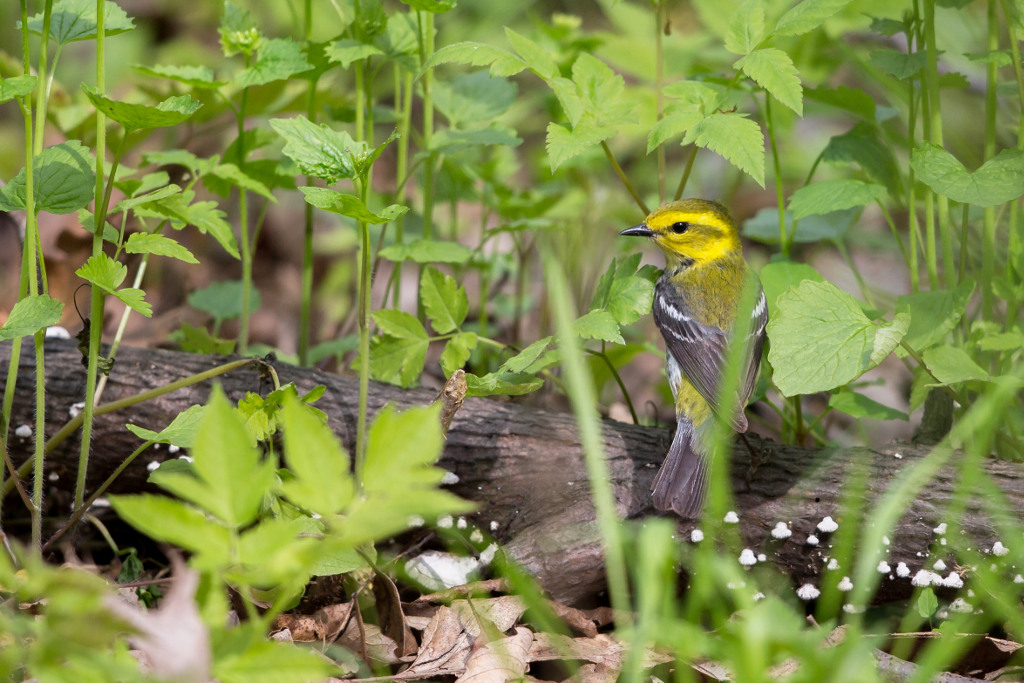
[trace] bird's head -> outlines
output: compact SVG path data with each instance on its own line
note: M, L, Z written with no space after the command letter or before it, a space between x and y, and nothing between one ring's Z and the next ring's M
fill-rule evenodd
M644 222L622 231L621 235L650 237L664 252L669 263L707 263L741 251L741 245L738 230L727 209L717 202L692 198L673 202L659 208L648 215Z

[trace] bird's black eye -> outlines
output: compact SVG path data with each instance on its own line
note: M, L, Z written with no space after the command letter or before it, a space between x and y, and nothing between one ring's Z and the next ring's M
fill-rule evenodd
M682 221L674 223L671 227L672 231L677 234L681 234L686 232L690 226L689 222Z

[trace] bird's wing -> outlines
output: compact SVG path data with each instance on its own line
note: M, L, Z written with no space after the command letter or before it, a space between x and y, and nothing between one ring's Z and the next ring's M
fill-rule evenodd
M666 342L668 351L681 368L683 374L717 413L721 415L718 392L719 377L725 362L728 345L728 333L716 326L706 324L697 320L683 298L671 286L659 286L653 309L654 318ZM746 431L746 419L742 411L754 388L765 338L765 327L769 316L764 295L761 291L753 310L742 383L738 396L740 408L731 420L736 431Z

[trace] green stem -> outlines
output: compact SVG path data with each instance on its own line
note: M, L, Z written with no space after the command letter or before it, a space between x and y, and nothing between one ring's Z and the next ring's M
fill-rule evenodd
M924 30L926 50L926 92L929 103L928 109L930 141L939 146L943 146L943 133L941 115L940 93L937 67L938 51L936 42L934 8L936 0L924 0ZM935 200L946 287L952 288L955 286L956 268L954 260L952 227L950 221L948 199L942 195L937 195Z
M681 178L674 197L674 200L678 200L682 197L693 167L696 156L699 149L694 143L691 148L683 174Z
M365 461L369 379L369 329L371 302L370 289L370 242L369 225L364 221L358 221L357 226L360 237L359 300L358 313L359 371L359 391L355 467L357 486L361 487L363 467ZM361 178L358 185L361 200L365 204L368 193L366 178Z
M44 6L41 43L39 53L39 61L37 69L38 81L36 93L35 124L35 131L33 153L38 154L42 152L47 114L46 88L48 69L49 37L52 15L52 8L53 0L46 0Z
M588 353L602 359L606 365L617 384L630 413L634 424L639 425L640 423L639 418L627 389L614 364L605 352L605 343L602 341L602 351L597 351L589 349L583 349Z
M314 235L314 214L312 204L304 203L304 231L299 320L298 349L298 361L300 366L307 366L309 361L310 325L313 283ZM312 122L316 122L316 96L317 80L311 79L307 90L306 105L306 116ZM312 0L304 0L304 37L307 45L311 44L312 20ZM313 179L307 176L305 183L312 186Z
M986 206L983 216L982 263L981 282L982 308L984 319L993 320L995 300L993 294L992 280L995 274L996 254L996 219L994 206ZM984 162L992 159L996 154L997 112L997 90L998 80L997 65L991 59L986 66L985 130L984 143ZM987 0L987 50L994 51L999 49L997 7L997 0ZM961 228L966 236L967 226L967 206L964 210L964 220ZM965 262L966 256L961 254L961 263ZM959 279L963 280L963 269ZM964 236L962 243L967 242Z
M787 234L785 215L785 202L780 160L775 137L775 131L773 123L771 103L771 95L765 93L765 120L772 152L772 156L775 178L780 234L780 247L783 257L788 261L790 256L791 239Z
M606 141L602 141L601 145L616 174L623 183L638 206L646 216L650 212L643 200L637 192L621 167L616 160L611 150Z
M238 346L238 353L243 355L247 353L251 307L252 265L252 248L249 237L247 195L245 189L239 186L239 220L240 248L242 263L242 302L239 331ZM246 148L245 141L245 113L247 105L248 87L242 89L240 104L237 116L237 133L238 137L237 164L240 170L245 171ZM246 54L244 58L246 68L250 67L250 55Z

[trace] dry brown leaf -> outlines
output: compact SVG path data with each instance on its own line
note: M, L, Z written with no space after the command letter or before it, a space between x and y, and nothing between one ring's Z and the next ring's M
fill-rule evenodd
M377 571L373 583L373 591L382 632L399 645L398 654L402 657L407 657L417 653L417 643L407 623L402 607L401 599L396 585L387 575Z
M571 638L557 634L543 633L535 634L534 641L528 654L528 661L579 660L610 666L614 668L621 666L621 660L627 647L605 634L599 634L593 638ZM643 667L650 667L671 661L671 657L649 649L644 652Z
M588 637L593 637L597 635L597 629L612 622L613 618L613 611L608 607L602 607L589 610L582 610L568 606L558 602L549 603L558 617L576 632Z
M462 672L471 649L471 639L457 613L451 608L441 606L424 632L422 645L413 662L405 674L434 674L444 671Z
M476 637L490 629L503 633L508 631L518 623L526 608L525 602L519 596L501 596L496 598L477 600L457 600L452 602L450 607L459 615L470 634Z
M170 587L159 608L145 611L131 606L115 595L108 596L104 602L110 611L133 626L138 632L129 638L135 651L149 672L160 678L170 678L187 683L205 683L210 680L211 657L209 634L200 616L194 599L199 580L198 572L188 569L180 557L174 554L171 559L174 569Z
M504 683L521 680L525 673L527 665L526 657L532 643L533 633L525 627L517 627L514 635L488 642L479 637L466 664L465 673L457 679L455 683Z
M395 641L383 634L376 625L364 623L361 630L356 620L352 619L338 638L337 643L356 653L366 653L366 659L390 665L399 664L404 660L397 655L398 647Z

